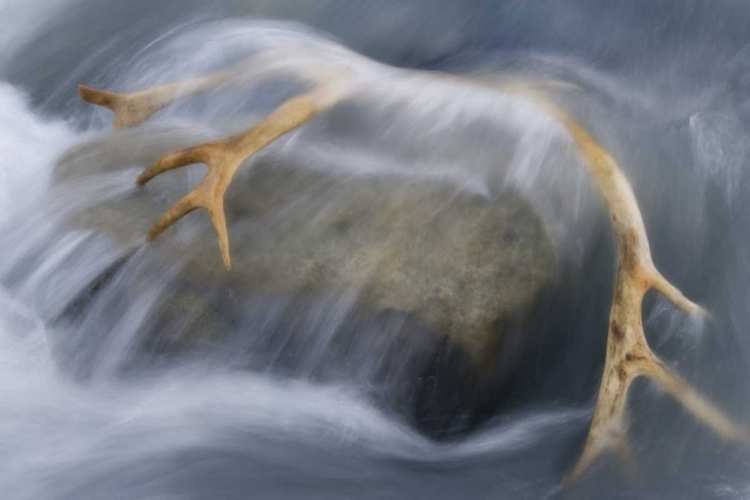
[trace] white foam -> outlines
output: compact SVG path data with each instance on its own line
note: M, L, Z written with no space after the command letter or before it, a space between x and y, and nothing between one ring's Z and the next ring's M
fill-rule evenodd
M54 159L74 141L75 135L64 122L43 119L33 113L24 95L16 88L9 84L0 82L0 225L14 213L32 204L37 204L47 189Z

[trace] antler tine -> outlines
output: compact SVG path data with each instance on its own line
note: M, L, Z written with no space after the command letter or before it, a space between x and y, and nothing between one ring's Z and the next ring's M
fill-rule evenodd
M180 219L197 208L205 208L209 215L216 234L223 262L227 270L231 269L231 259L229 249L228 234L222 198L206 196L203 189L199 189L190 192L166 212L159 221L152 226L148 232L147 241L153 241L165 230Z
M106 91L82 85L77 86L80 97L87 102L110 109L115 115L114 128L124 128L138 126L147 120L155 113L180 98L193 94L213 89L237 78L245 67L236 66L226 71L207 76L161 86L142 91L131 93L118 93Z
M645 375L654 380L677 400L697 419L709 427L717 434L726 440L750 444L750 434L727 417L718 409L680 378L663 365L659 360L655 359L647 368Z
M654 268L651 274L652 283L651 287L659 292L684 312L690 315L696 314L704 316L710 316L710 312L699 305L694 303L685 297L680 290L673 285Z
M627 454L630 445L627 439L626 408L628 389L636 377L645 376L653 380L670 394L697 419L724 439L750 443L750 435L747 430L735 423L663 364L648 346L642 324L641 309L644 296L649 289L657 290L684 312L691 314L707 314L703 308L687 299L680 291L660 274L653 264L647 236L641 213L631 186L613 158L584 128L567 113L534 89L516 87L510 90L530 97L560 121L571 135L574 143L587 165L609 212L618 248L618 263L613 300L610 312L606 359L594 414L582 453L576 465L564 480L567 485L576 482L601 453L618 448Z
M138 185L143 186L153 178L162 173L171 170L195 163L206 163L211 168L212 160L216 155L216 151L222 146L219 141L214 143L208 143L198 146L191 147L168 154L158 160L151 165L139 175L136 181Z

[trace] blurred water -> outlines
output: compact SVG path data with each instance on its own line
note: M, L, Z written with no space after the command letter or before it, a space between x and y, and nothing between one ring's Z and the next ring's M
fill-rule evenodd
M614 254L600 206L561 129L529 103L447 84L407 78L341 50L332 36L378 60L405 66L462 72L489 70L569 81L583 90L563 94L567 104L614 153L632 181L644 214L657 267L690 296L713 311L713 321L695 325L660 298L648 298L643 316L651 343L677 370L741 422L750 422L748 289L750 285L749 204L747 200L748 55L750 10L742 2L567 2L469 1L411 2L275 1L98 2L5 0L1 5L0 76L0 284L0 484L5 499L160 498L747 498L750 490L750 457L746 451L720 442L646 384L637 384L632 403L633 433L640 473L636 482L621 476L616 463L601 466L577 489L560 490L560 478L573 462L585 433L602 362ZM79 103L74 88L80 82L127 91L222 67L265 45L302 39L313 54L292 63L301 65L344 60L376 83L352 112L365 117L353 125L345 109L272 146L267 154L356 175L389 170L412 176L441 176L481 192L509 184L529 196L551 227L560 255L563 292L540 350L523 368L517 391L527 395L516 410L499 415L474 434L451 443L435 444L365 397L354 383L233 370L204 359L118 376L133 354L152 305L182 263L165 270L158 249L144 248L119 269L80 325L51 324L94 279L117 264L122 254L98 234L64 229L63 220L82 207L126 196L141 165L80 184L49 187L55 160L65 149L107 132L109 115ZM191 100L161 112L155 121L217 136L269 110L296 87L282 85ZM305 22L332 35L320 35L303 26L246 19L251 14ZM324 363L323 342L306 346L309 364ZM335 312L309 323L329 328L338 321ZM82 366L89 374L82 380L70 375ZM167 278L148 282L155 269ZM135 297L126 290L145 282ZM173 238L189 242L189 231Z

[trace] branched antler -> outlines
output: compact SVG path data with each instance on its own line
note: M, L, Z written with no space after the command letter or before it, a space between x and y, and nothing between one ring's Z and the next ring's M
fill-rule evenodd
M313 118L319 113L333 105L343 96L343 89L323 88L307 94L290 99L257 125L238 135L171 153L161 158L144 171L137 179L138 185L144 185L150 180L161 173L195 163L205 163L208 167L206 176L194 189L178 202L149 230L148 240L152 241L167 228L196 208L206 208L216 232L223 261L227 269L231 268L228 235L224 211L224 195L239 167L250 157L271 142Z
M307 71L302 75L318 86L313 91L290 99L259 123L243 132L233 136L167 154L148 167L137 179L138 185L144 185L154 177L164 172L196 163L205 163L208 168L204 179L191 191L167 211L160 220L151 227L148 233L148 241L152 241L175 222L197 208L204 208L208 212L215 230L222 258L226 268L231 269L231 260L224 208L224 196L239 167L254 154L275 140L310 120L345 97L349 91L349 86L340 72ZM249 73L250 66L245 62L227 71L204 77L154 88L130 94L120 94L94 89L80 85L79 92L84 100L111 109L115 114L114 128L139 125L157 111L182 97L209 90L239 80L257 80L287 72L289 68L272 68L263 75Z
M526 85L442 75L447 80L500 89L505 92L519 93L533 100L563 124L588 167L609 212L618 248L618 262L614 294L610 314L605 366L592 423L581 457L566 479L567 484L577 481L597 457L607 450L618 450L624 457L632 454L627 435L625 411L629 386L640 376L649 377L673 396L695 417L725 439L750 443L749 435L665 366L649 348L646 341L641 316L642 300L648 289L656 289L687 314L706 314L703 309L689 300L660 274L654 266L642 217L632 188L612 157L575 119L547 98ZM217 234L222 257L227 268L231 265L223 203L223 197L235 173L246 159L274 140L304 123L351 94L352 88L341 71L306 71L300 75L317 85L312 92L289 100L257 125L238 135L169 154L150 166L137 180L141 186L160 173L194 163L206 163L209 171L199 185L169 210L149 231L149 241L195 208L203 207L208 211ZM207 90L231 82L248 78L247 66L239 66L222 73L132 94L115 94L80 86L81 96L87 101L110 108L116 113L115 126L133 126L141 123L158 110L182 96ZM290 72L300 77L299 68Z

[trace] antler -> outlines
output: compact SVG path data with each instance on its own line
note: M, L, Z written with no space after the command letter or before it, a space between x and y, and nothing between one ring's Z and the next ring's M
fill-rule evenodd
M573 470L565 478L566 485L577 481L597 457L607 450L618 449L626 457L630 455L625 414L628 390L633 380L641 376L650 378L668 392L694 416L724 439L750 443L750 434L727 417L679 377L670 371L649 348L645 336L641 316L642 300L648 289L656 289L687 314L707 314L704 309L686 298L680 291L660 274L653 263L643 220L632 188L612 157L588 132L567 113L544 97L532 92L524 92L545 108L565 126L586 163L603 198L611 219L618 249L618 261L613 301L610 312L606 359L594 415L582 454Z
M628 390L633 381L640 376L649 377L666 390L699 420L725 439L750 443L750 435L668 369L649 348L645 338L641 315L642 300L648 290L654 288L688 314L707 314L702 308L689 300L660 274L653 263L643 220L632 188L612 157L584 128L567 113L545 97L523 84L443 76L447 80L458 80L529 96L564 125L588 167L609 212L618 246L618 261L614 294L610 314L605 365L593 419L581 457L564 481L569 484L579 479L595 459L607 450L618 449L625 456L630 455L625 414ZM231 266L223 204L223 196L237 170L247 158L274 140L309 120L347 96L353 90L339 72L306 70L302 74L318 85L315 91L291 99L254 127L232 137L171 153L150 166L137 180L141 186L160 173L194 163L202 162L208 164L208 172L199 185L169 210L149 231L150 241L186 214L198 207L206 208L216 231L223 260L227 268ZM243 76L244 66L215 75L132 94L121 95L80 87L81 96L87 101L108 107L116 113L115 126L131 126L141 123L153 113L180 97L212 88ZM297 67L292 74L301 75Z

